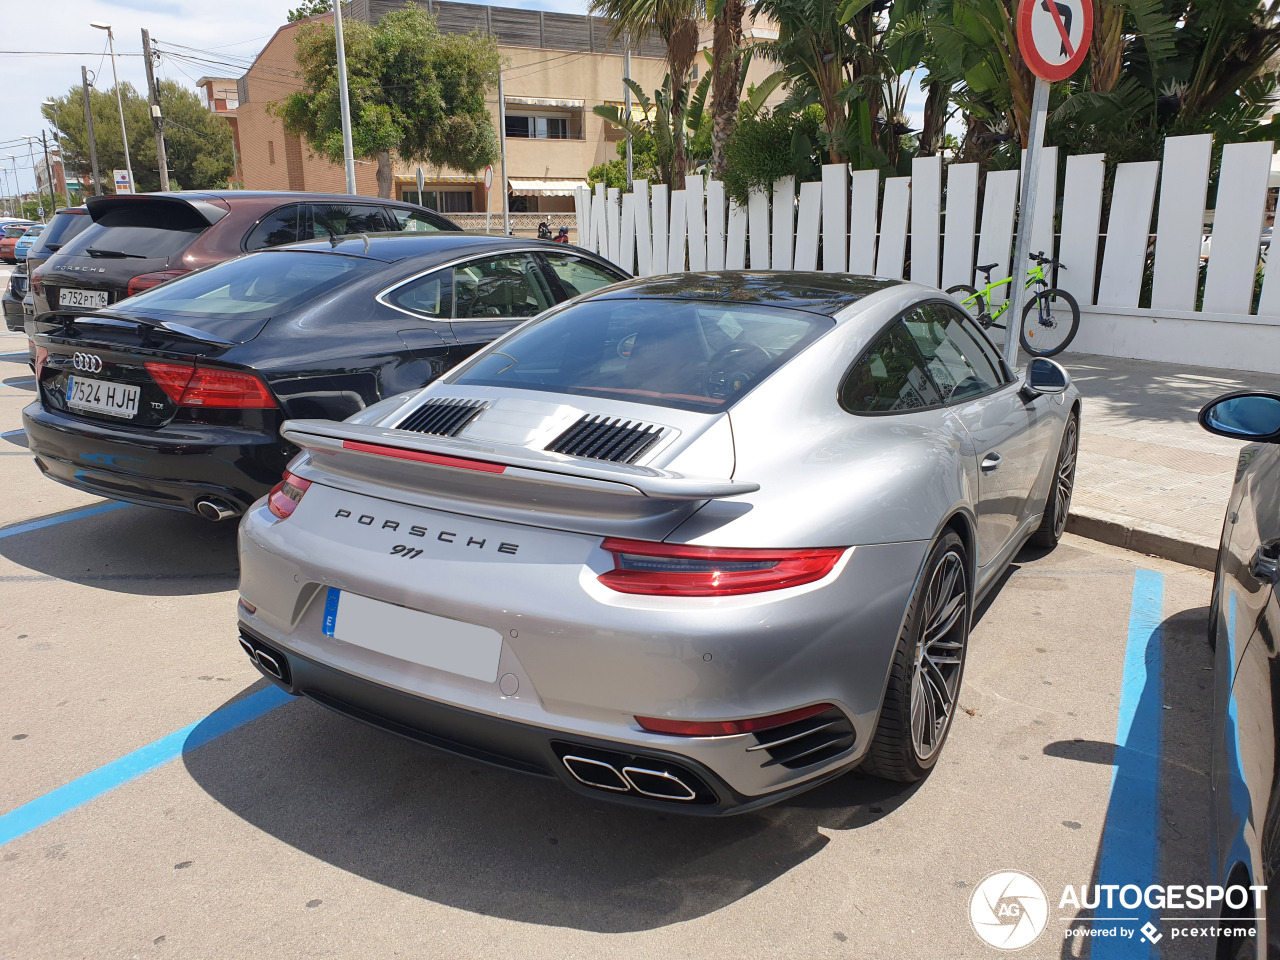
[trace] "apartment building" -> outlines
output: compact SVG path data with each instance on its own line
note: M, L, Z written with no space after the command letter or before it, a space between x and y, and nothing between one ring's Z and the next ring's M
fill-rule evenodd
M571 224L574 187L585 183L589 168L615 158L623 131L592 112L595 105L624 103L624 58L621 46L608 42L609 22L601 18L440 0L421 0L444 32L465 33L475 30L495 36L504 65L505 126L506 184L501 183L501 167L496 165L493 189L487 196L482 175L447 169L422 168L423 190L419 196L416 163L395 160L395 197L435 208L469 227L483 226L486 207L501 215L504 186L518 227L525 231L542 219ZM281 26L237 85L235 113L245 188L345 192L343 167L311 154L305 142L287 132L268 108L301 86L294 56L299 23ZM646 91L659 88L666 73L663 45L650 37L632 48L630 74ZM403 0L351 0L349 16L372 23L402 4ZM373 164L356 162L357 192L370 195L378 193ZM752 62L749 80L759 81L773 69L763 62ZM489 109L497 128L499 107L496 89L489 92ZM312 19L330 20L329 13Z

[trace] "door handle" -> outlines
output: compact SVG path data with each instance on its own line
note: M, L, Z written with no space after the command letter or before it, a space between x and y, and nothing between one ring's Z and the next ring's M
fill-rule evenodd
M1260 545L1250 562L1249 571L1258 581L1274 584L1280 583L1280 540L1272 540Z
M1002 457L997 453L993 452L986 455L981 462L981 469L985 472L991 472L997 469L1000 465L1002 461Z

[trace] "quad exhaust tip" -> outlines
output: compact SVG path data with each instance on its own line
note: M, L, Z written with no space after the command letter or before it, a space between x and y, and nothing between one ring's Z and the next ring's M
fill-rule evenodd
M195 510L200 516L209 521L216 522L236 517L238 513L235 509L223 502L212 498L202 498L195 503Z
M687 802L697 799L697 792L676 775L668 771L658 770L635 766L624 766L620 770L608 762L574 755L567 755L562 758L563 764L574 778L588 786L613 792L626 793L632 791L651 798Z

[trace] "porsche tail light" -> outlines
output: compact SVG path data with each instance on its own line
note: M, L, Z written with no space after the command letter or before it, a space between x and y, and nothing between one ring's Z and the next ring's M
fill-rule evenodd
M190 272L189 270L177 269L143 274L133 278L127 283L126 295L130 297L145 290L150 289Z
M227 409L259 409L272 408L277 405L266 385L256 376L245 372L199 367L193 365L162 362L145 362L146 370L172 401L179 406Z
M281 482L272 489L268 497L268 507L272 514L281 519L287 519L294 511L311 483L286 471Z
M684 721L635 716L640 727L646 731L668 735L698 737L734 735L771 729L811 717L832 709L833 704L824 703L776 714L731 721Z
M844 548L787 549L783 550L704 547L606 537L602 544L603 549L613 554L615 567L598 578L605 586L622 593L666 596L713 597L755 593L795 586L819 580L830 572L844 552Z

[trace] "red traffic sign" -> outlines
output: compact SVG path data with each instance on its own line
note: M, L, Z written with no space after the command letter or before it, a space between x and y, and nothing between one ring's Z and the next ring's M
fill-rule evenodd
M1071 76L1082 64L1088 51L1092 33L1094 12L1091 0L1020 0L1017 21L1017 34L1020 53L1034 75L1049 81L1059 81Z
M493 178L493 169L492 165L487 165L484 174L484 186L487 192L491 189Z

